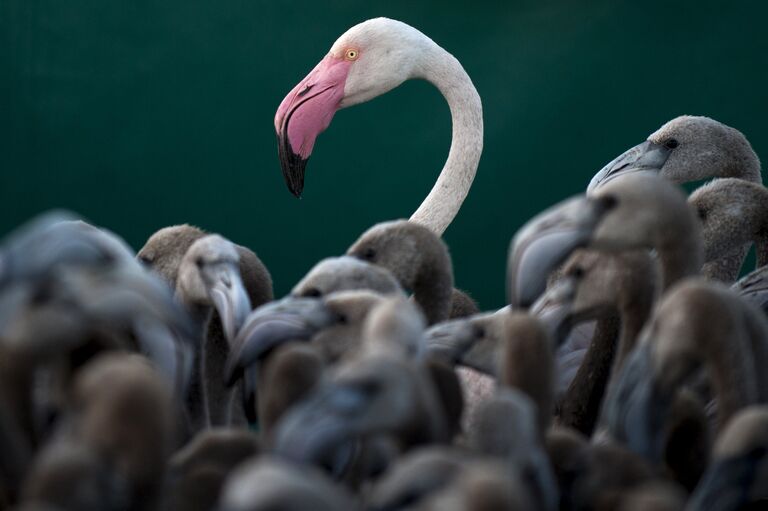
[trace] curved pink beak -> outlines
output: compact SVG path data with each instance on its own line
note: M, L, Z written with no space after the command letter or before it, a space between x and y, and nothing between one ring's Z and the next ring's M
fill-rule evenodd
M296 197L300 197L303 190L306 164L312 151L317 136L328 127L344 95L344 88L351 62L341 58L334 57L329 54L300 82L291 90L278 107L275 117L275 125L278 141L278 152L285 181L289 189Z

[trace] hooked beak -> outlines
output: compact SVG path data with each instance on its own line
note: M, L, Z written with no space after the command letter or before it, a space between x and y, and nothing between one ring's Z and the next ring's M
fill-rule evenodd
M496 376L497 368L498 337L485 333L490 329L494 329L494 323L500 320L501 316L495 312L482 314L445 322L429 329L425 335L425 353L436 359L440 359L453 365L458 364L490 376Z
M619 156L609 163L594 176L588 185L587 192L591 192L616 177L635 172L659 172L667 160L672 150L664 146L648 140L630 149Z
M507 294L509 303L515 308L529 308L545 290L548 277L575 249L586 246L603 215L613 205L608 201L594 197L578 196L559 203L533 218L516 233L510 247L507 270Z
M472 342L476 335L475 328L465 319L457 319L443 322L442 322L430 328L424 333L422 353L426 357L440 360L452 365L458 362L463 354L471 347Z
M267 304L254 310L248 317L235 338L225 369L225 380L227 385L232 386L245 369L262 359L275 348L289 341L307 341L321 329L331 324L336 320L336 316L326 308L324 303L317 299L289 297L280 301Z
M284 98L277 110L274 121L278 142L278 153L284 178L290 192L298 198L302 195L304 184L305 168L318 135L327 128L339 107L344 94L344 89L351 62L329 54Z
M212 301L221 319L225 335L230 345L232 344L238 331L251 311L251 304L243 284L238 267L234 265L222 265L217 271L214 283L209 292Z

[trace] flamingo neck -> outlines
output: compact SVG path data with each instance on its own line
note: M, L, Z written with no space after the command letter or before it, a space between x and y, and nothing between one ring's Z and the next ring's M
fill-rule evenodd
M677 244L673 246L668 245L658 248L658 252L662 270L662 282L661 286L662 292L665 292L675 284L684 278L694 276L700 273L703 263L703 257L701 244L695 242L699 240L683 240L683 243Z
M655 300L655 287L649 278L649 285L636 289L624 296L619 311L621 319L621 324L616 351L612 365L610 380L608 386L613 381L617 381L625 361L636 346L640 339L640 333L645 325L649 321Z
M670 212L666 220L666 228L661 232L654 245L659 258L661 273L661 284L660 289L663 294L679 281L685 278L700 275L704 261L704 241L700 228L692 222L690 217L679 212L675 213Z
M422 64L415 74L415 78L423 78L437 87L446 99L450 109L452 120L452 142L446 162L431 191L411 217L410 221L424 225L440 237L458 212L469 191L476 173L483 146L483 125L481 100L471 80L457 59L434 43Z

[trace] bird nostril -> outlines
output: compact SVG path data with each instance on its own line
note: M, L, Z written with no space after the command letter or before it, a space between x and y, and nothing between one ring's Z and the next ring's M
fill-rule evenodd
M297 95L298 97L302 97L305 95L312 89L313 85L306 85L305 88L300 91Z

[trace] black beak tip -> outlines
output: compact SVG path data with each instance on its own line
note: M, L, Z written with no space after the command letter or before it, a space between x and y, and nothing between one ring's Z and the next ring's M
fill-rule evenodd
M304 186L304 179L306 167L308 160L293 151L288 140L287 136L278 135L278 154L284 179L289 190L296 198L301 198Z

